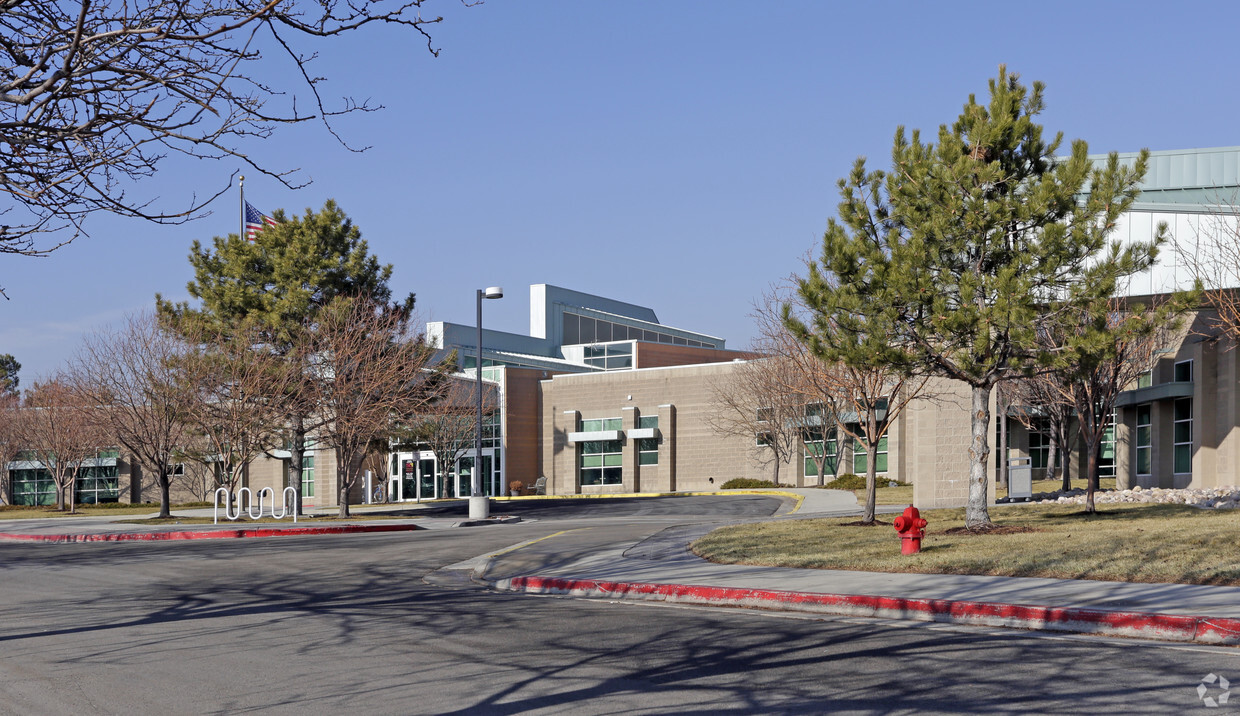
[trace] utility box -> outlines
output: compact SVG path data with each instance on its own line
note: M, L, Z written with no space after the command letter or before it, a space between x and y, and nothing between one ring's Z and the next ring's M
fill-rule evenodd
M1009 500L1021 499L1028 500L1032 498L1032 473L1031 458L1009 458L1008 463L1008 496Z

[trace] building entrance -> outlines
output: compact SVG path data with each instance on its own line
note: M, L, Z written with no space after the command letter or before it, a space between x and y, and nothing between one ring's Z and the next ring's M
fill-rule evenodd
M460 456L447 474L442 471L433 453L426 451L395 454L393 462L398 471L389 481L389 492L391 501L419 501L440 498L467 497L471 496L474 465L474 454ZM481 466L483 474L483 493L492 496L502 494L500 487L501 478L495 456L496 449L485 448L482 455Z

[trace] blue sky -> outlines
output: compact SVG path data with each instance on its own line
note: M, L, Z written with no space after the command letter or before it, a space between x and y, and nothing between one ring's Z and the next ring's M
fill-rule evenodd
M861 154L885 168L897 125L933 132L954 119L970 93L983 95L999 64L1046 85L1045 128L1088 141L1093 152L1237 145L1238 98L1234 90L1240 5L1121 2L953 3L493 0L469 9L452 0L428 0L424 14L446 16L434 30L438 59L410 35L387 28L320 45L319 73L332 78L325 96L352 95L386 105L383 112L352 117L337 125L352 143L373 147L362 155L346 151L318 126L292 127L244 148L272 168L297 168L312 185L294 192L249 171L245 196L262 210L303 211L333 197L353 219L381 261L394 264L394 293L416 292L422 319L473 323L474 288L502 284L507 298L487 303L486 327L526 332L529 284L550 283L652 307L665 323L724 337L738 349L751 339L750 305L771 283L797 270L839 202L835 183ZM0 278L11 300L0 302L0 353L13 353L23 364L23 385L55 370L72 355L84 333L152 305L154 295L185 299L190 241L237 231L236 191L216 204L213 216L176 228L101 216L89 225L92 234L42 260L0 255ZM219 189L238 166L233 162L171 162L140 190L169 203ZM276 83L293 81L274 53L267 71Z

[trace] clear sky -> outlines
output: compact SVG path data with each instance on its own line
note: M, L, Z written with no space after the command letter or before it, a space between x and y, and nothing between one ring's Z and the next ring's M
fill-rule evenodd
M339 123L345 137L370 151L350 154L318 126L288 128L245 149L274 168L297 168L312 185L294 192L249 171L245 197L263 211L303 211L333 197L358 225L380 261L394 264L394 292L416 291L422 319L474 323L474 288L502 284L507 296L486 304L486 327L525 333L528 326L528 285L550 283L652 307L664 323L725 337L730 347L744 348L752 336L750 306L771 282L798 270L839 203L835 183L861 154L885 169L897 125L931 132L954 119L971 92L983 96L999 64L1046 85L1045 128L1088 141L1092 152L1240 145L1240 96L1235 92L1240 4L1109 2L969 3L825 2L494 0L467 9L455 0L428 0L424 15L444 14L434 34L442 55L434 59L413 36L384 28L320 46L319 73L333 78L324 95L370 98L387 109ZM23 365L23 386L55 370L74 353L83 333L153 305L153 296L187 299L189 243L238 230L235 190L214 206L214 215L179 228L103 216L89 225L92 234L42 260L0 255L0 279L11 300L0 302L0 353L13 353ZM235 162L172 163L141 190L170 202L225 186ZM272 53L271 76L293 83Z

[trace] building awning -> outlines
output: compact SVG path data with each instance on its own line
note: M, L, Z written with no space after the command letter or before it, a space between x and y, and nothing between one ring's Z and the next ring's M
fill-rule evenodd
M1121 392L1115 403L1116 408L1128 407L1135 405L1179 398L1192 397L1195 391L1195 384L1191 382L1172 382Z
M592 441L612 441L624 439L624 431L612 430L606 430L602 431L574 432L568 433L568 443L576 443Z

